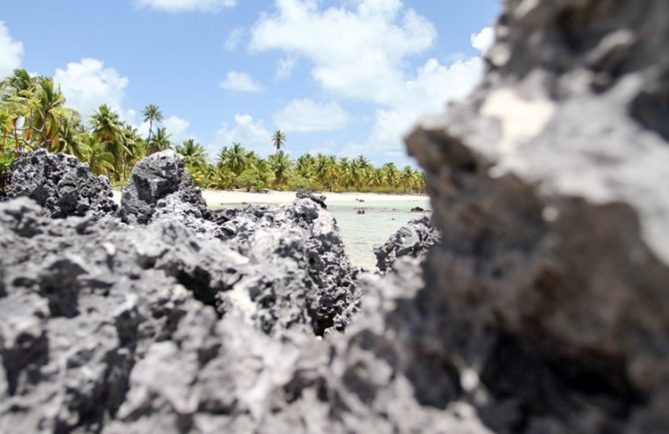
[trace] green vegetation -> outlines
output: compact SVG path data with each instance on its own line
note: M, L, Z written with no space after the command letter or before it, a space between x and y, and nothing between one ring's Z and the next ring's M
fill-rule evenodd
M209 162L205 148L190 138L181 144L173 144L166 129L159 126L163 116L157 104L149 104L142 112L145 121L149 123L149 134L144 138L107 105L101 105L86 124L80 114L66 106L65 97L50 77L40 76L32 77L24 70L17 70L0 84L0 194L13 160L21 154L41 147L50 151L68 153L89 164L93 173L107 175L115 185L124 184L134 164L146 155L168 149L173 149L184 157L187 169L197 184L204 188L228 189L241 188L251 191L265 189L289 190L301 188L316 190L400 193L417 193L425 191L423 174L409 166L399 169L391 162L375 168L364 156L351 159L319 154L305 154L294 160L285 151L286 135L278 130L268 139L277 151L267 158L262 158L239 143L224 147L218 152L215 162Z

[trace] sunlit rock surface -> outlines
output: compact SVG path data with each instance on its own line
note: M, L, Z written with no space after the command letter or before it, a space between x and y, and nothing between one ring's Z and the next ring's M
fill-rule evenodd
M665 434L669 425L669 260L668 173L669 5L666 1L580 0L546 2L508 0L496 30L498 40L488 54L489 71L474 95L420 126L407 137L410 151L426 170L434 223L442 238L423 258L396 254L383 275L362 274L348 264L333 218L307 194L286 207L249 207L244 210L206 211L174 153L158 154L142 164L127 188L121 219L108 212L56 219L32 200L19 197L0 206L0 432L205 433L528 433Z
M11 198L16 197L29 197L44 207L45 212L49 215L58 218L74 215L81 216L90 213L99 216L115 212L116 206L113 201L111 184L106 177L97 177L91 174L86 165L79 163L75 157L63 154L53 154L43 150L39 150L27 156L16 161L12 169L12 176L7 188L7 196Z

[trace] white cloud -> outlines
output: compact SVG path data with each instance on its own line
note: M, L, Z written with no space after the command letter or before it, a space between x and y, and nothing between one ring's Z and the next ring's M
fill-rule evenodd
M475 48L481 52L481 54L485 54L492 46L494 42L494 31L492 27L485 27L478 33L472 34L470 37L471 45Z
M227 90L238 92L244 92L255 93L263 91L263 87L258 83L247 73L235 71L229 71L225 79L218 85Z
M233 51L237 48L240 43L244 33L244 29L241 27L237 27L231 31L228 36L225 42L225 49L228 51Z
M20 68L22 63L24 52L23 44L21 42L13 40L8 29L2 20L0 22L0 79L12 74L13 70Z
M196 138L196 136L189 131L190 122L186 119L174 115L170 115L158 123L153 122L154 133L157 127L164 127L170 135L170 139L173 143L178 144L189 138ZM143 118L138 117L142 115L133 109L128 109L122 116L122 118L135 128L140 137L146 138L148 135L149 127L149 123L143 121Z
M125 109L123 103L126 88L129 82L128 78L121 76L114 68L106 67L103 62L97 59L87 58L77 63L69 63L65 69L58 68L54 75L54 80L60 87L67 100L67 106L76 109L84 116L89 116L95 112L101 104L105 104L118 113L120 118L136 128L141 137L148 136L149 124L140 117L141 113L134 109ZM193 135L188 132L190 121L174 115L170 115L164 119L161 125L171 134L172 141L178 143Z
M292 101L278 112L274 114L273 119L276 125L282 130L289 132L302 132L331 131L344 128L349 122L349 115L337 102L323 103L317 103L310 99L303 99Z
M189 137L192 137L192 135L188 133L188 127L190 126L190 122L188 120L172 115L163 120L162 126L166 128L167 132L171 135L171 141L177 144L179 144Z
M184 12L191 12L195 11L202 12L213 12L221 10L223 8L231 8L237 5L237 0L135 0L136 4L141 7L147 7L162 11L173 13Z
M368 154L381 156L404 164L408 161L402 137L410 130L420 117L425 115L444 111L447 102L463 98L469 94L478 83L483 71L483 62L478 56L456 61L449 65L442 64L436 59L429 59L416 73L415 77L405 83L403 96L385 107L381 107L376 110L374 123L370 134L365 143L364 148Z
M374 118L369 135L363 142L347 144L339 153L344 155L363 152L380 160L389 159L404 162L408 161L402 137L422 115L443 111L447 102L467 96L479 81L483 70L483 62L479 56L461 56L445 63L436 59L427 59L419 68L409 69L409 57L417 55L433 45L437 35L435 28L428 20L405 6L401 0L350 0L340 2L340 6L326 8L317 0L275 0L276 10L271 14L263 15L251 29L250 50L255 51L279 50L289 59L304 58L310 62L313 80L336 98L354 99L374 105ZM480 51L486 50L493 40L492 28L487 28L471 36L472 45ZM289 119L299 123L303 118L296 116ZM280 61L276 76L282 68ZM274 118L277 123L283 118Z
M86 58L77 63L69 63L65 69L58 68L54 75L54 80L60 87L67 100L68 106L77 110L86 116L91 115L101 104L106 104L119 113L123 113L122 103L128 81L127 77L122 77L114 68L106 67L102 61L91 58Z
M255 121L251 115L247 114L236 114L234 117L234 124L230 125L225 122L222 127L217 133L217 139L214 147L228 146L235 142L241 143L245 148L256 151L261 155L266 156L272 152L271 132L266 129L261 121Z
M291 57L285 57L287 58L282 58L278 61L276 70L275 77L279 79L283 79L287 78L291 75L293 70L296 63L295 59Z
M344 3L358 5L354 8L336 7L320 10L318 0L276 0L276 13L262 16L252 27L250 48L254 51L281 50L292 56L303 56L312 62L312 77L325 89L348 98L386 104L394 98L394 90L403 80L402 67L407 56L419 53L430 47L436 36L434 25L411 9L405 9L400 0L360 0Z

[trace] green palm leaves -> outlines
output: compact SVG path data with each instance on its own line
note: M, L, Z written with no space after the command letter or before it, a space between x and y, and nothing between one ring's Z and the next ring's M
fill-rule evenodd
M161 122L163 118L162 113L157 105L153 104L148 104L144 109L142 113L145 122L149 122L149 127L148 136L146 140L147 143L151 143L152 131L154 122Z
M68 153L89 164L93 173L106 175L117 184L125 182L134 164L147 154L173 148L184 157L186 168L200 187L224 189L239 188L254 190L269 188L281 190L303 188L334 191L424 192L424 179L422 173L409 166L399 169L392 162L376 168L365 156L350 158L319 154L303 154L294 161L286 150L286 135L278 129L269 138L275 152L265 159L237 142L220 149L214 164L209 163L206 149L192 138L175 147L166 128L159 126L164 116L156 104L148 104L142 112L143 120L148 123L148 135L144 139L133 126L126 122L109 105L101 105L85 122L75 110L67 108L65 97L50 77L31 76L24 70L17 70L0 83L0 189L13 160L22 150L42 147L52 151Z
M277 152L279 152L284 145L285 145L286 137L284 133L279 130L276 130L272 136L272 141L273 145Z

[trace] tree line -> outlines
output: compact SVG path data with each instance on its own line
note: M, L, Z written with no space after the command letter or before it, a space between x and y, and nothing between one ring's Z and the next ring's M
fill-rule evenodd
M66 106L66 99L51 77L31 75L20 68L0 83L0 188L6 178L13 161L23 153L39 148L70 154L87 163L94 174L106 176L116 185L125 183L135 163L147 155L172 148L184 157L187 169L197 185L203 188L261 190L266 189L289 190L304 188L315 190L402 193L419 193L425 191L423 174L409 166L400 169L393 162L376 167L365 157L349 158L320 154L305 154L294 159L285 151L286 135L278 129L269 139L276 151L265 159L237 142L221 148L214 161L210 161L204 147L193 139L188 139L179 144L173 143L167 129L160 126L163 116L158 105L148 104L142 112L143 118L149 125L148 136L142 137L135 127L120 118L119 114L107 105L100 105L86 123L77 111Z

